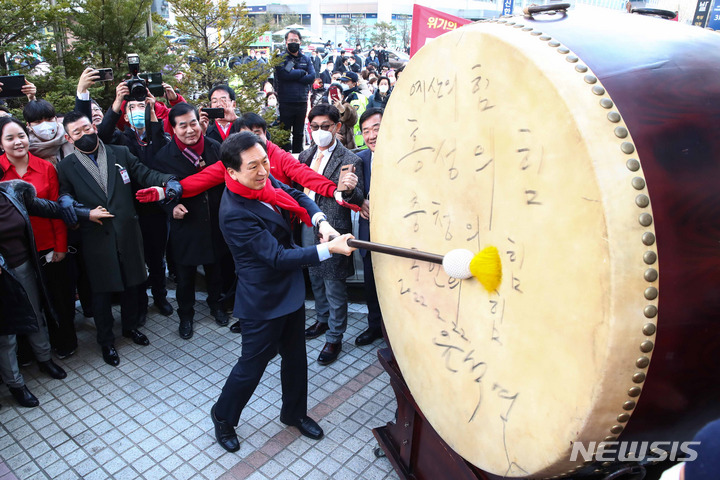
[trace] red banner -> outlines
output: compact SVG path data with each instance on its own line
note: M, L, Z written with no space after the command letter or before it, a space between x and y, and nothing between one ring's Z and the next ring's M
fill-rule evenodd
M411 47L410 56L412 57L420 48L426 44L428 40L435 38L446 32L451 31L463 25L470 23L470 20L465 19L451 15L426 7L414 3L411 36Z

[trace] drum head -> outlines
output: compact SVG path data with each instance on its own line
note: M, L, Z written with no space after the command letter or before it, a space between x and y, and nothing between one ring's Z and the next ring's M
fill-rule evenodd
M512 477L546 477L573 472L584 460L569 461L572 443L615 439L625 426L640 394L655 332L657 268L652 213L640 161L620 113L590 69L569 50L517 18L470 25L440 37L420 50L403 72L385 113L373 165L371 197L371 240L441 254L460 247L477 253L487 246L497 246L502 258L502 283L496 291L486 292L475 278L461 281L449 278L439 265L373 254L374 271L387 332L400 369L421 410L441 437L469 462L490 473Z

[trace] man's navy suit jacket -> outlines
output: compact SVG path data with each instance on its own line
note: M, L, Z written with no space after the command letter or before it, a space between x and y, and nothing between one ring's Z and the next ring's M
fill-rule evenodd
M302 268L318 264L319 260L316 246L298 247L292 240L289 212L283 210L281 215L258 200L247 199L226 189L221 200L219 215L220 227L234 260L237 277L234 317L251 320L270 320L296 311L303 305L305 298L305 286ZM270 176L269 180L274 187L283 189L297 200L301 207L306 209L311 218L320 210L315 203L302 193L283 184Z

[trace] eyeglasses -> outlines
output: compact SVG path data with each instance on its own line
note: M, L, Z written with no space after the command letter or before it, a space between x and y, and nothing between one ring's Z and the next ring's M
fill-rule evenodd
M312 124L311 122L310 127L312 131L316 131L320 129L324 131L330 131L328 130L334 126L334 124L332 123L323 123L322 125Z

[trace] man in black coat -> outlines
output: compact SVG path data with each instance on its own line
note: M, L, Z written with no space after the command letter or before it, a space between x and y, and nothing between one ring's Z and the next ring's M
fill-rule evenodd
M182 199L182 203L175 205L165 205L170 218L170 238L169 249L176 263L178 315L180 320L179 333L184 340L193 336L196 270L198 265L203 265L208 295L207 302L213 316L219 325L226 326L230 320L221 305L222 283L220 260L229 253L219 228L218 213L223 187L219 185L196 196ZM220 149L219 143L203 135L198 110L188 103L179 103L170 110L168 120L174 131L173 140L157 153L154 162L157 169L181 179L199 172L204 168L219 161Z
M126 83L121 82L116 88L116 97L111 107L106 113L98 129L99 138L106 144L123 145L147 167L154 168L153 161L154 155L171 140L165 133L162 121L158 119L155 109L156 98L147 91L147 98L124 101L130 92ZM173 309L167 300L165 255L168 235L168 224L166 212L158 204L144 204L136 202L135 205L142 234L144 254L149 273L148 284L151 289L155 307L165 316L172 315ZM148 308L148 298L145 288L140 288L139 325L144 324ZM115 128L122 117L128 123L123 132ZM133 189L137 190L138 186L133 184Z
M285 39L287 52L282 61L275 69L275 76L277 84L277 93L279 105L279 120L288 130L292 130L292 153L300 153L303 149L304 129L307 107L307 103L310 86L315 79L316 73L310 58L302 53L300 46L302 39L300 32L296 30L290 30L285 34Z
M369 217L370 213L369 196L371 177L371 168L378 134L384 110L377 108L369 108L361 116L359 122L364 140L368 148L358 153L363 163L364 197L359 223L359 232L358 236L360 240L370 241ZM368 312L368 328L357 337L354 343L358 346L363 346L371 344L376 340L382 338L382 315L379 304L373 270L371 252L361 248L360 252L363 259L364 273L364 287Z
M137 330L139 290L147 278L142 247L142 238L133 201L132 182L144 187L167 185L166 191L169 197L179 195L182 187L170 175L162 174L146 167L124 147L106 145L99 140L96 128L87 116L78 112L70 112L65 117L63 123L68 141L74 145L74 153L67 156L58 164L58 174L60 185L60 196L67 195L84 205L101 206L107 209L115 218L103 220L102 225L90 224L80 224L80 230L83 246L83 256L92 289L94 317L97 329L97 340L102 349L105 362L116 367L119 363L119 357L114 347L113 322L111 304L113 292L121 292L121 311L123 335L140 345L148 345L149 341L146 336Z

